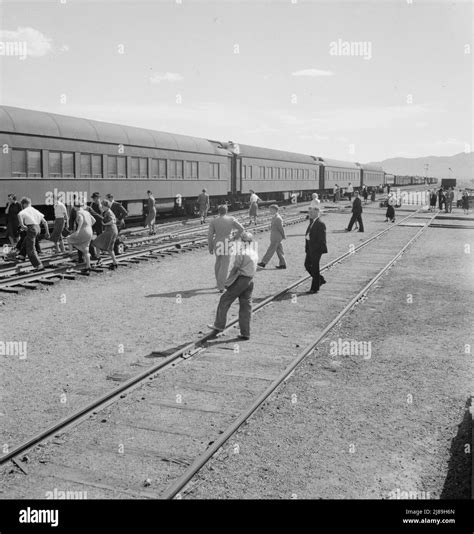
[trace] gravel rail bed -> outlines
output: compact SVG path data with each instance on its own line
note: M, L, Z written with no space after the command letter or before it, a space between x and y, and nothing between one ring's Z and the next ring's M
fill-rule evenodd
M114 497L158 497L168 483L177 477L196 455L203 451L297 354L300 348L314 336L314 330L321 330L337 312L380 268L387 261L382 258L367 261L373 251L383 248L390 253L416 233L417 228L394 228L384 238L332 269L327 276L328 280L339 280L329 295L303 295L282 299L255 316L253 339L247 343L239 343L232 335L209 344L209 350L182 363L129 394L119 402L103 410L87 421L29 453L29 475L25 477L7 466L1 472L5 494L10 496L39 498L55 487L80 491L87 488L89 498ZM344 249L354 242L355 235L341 234L346 241ZM265 270L259 277L275 275L278 271ZM299 248L294 257L301 263L303 255ZM321 308L323 298L329 298L328 306Z
M0 340L26 343L26 359L6 354L0 361L0 378L2 385L2 425L0 429L0 443L11 448L34 433L71 413L116 385L155 363L160 354L167 354L208 331L205 325L212 321L220 295L215 288L214 259L204 248L173 256L159 262L153 261L70 281L65 281L30 292L26 291L18 295L1 295L2 319L0 329ZM284 245L288 260L288 270L280 271L268 267L257 275L254 296L256 301L274 292L276 287L284 287L304 274L303 255L305 224L288 226ZM328 260L346 251L349 245L369 236L385 226L380 213L366 216L368 229L365 234L328 234L330 250ZM329 232L338 231L347 223L347 215L333 213L324 216ZM261 257L267 247L269 236L268 232L257 235Z
M301 364L292 376L233 437L194 479L187 498L258 499L268 498L381 499L407 498L408 494L418 499L469 499L471 495L471 416L468 410L468 400L472 393L472 354L465 354L465 344L472 345L473 303L473 232L468 230L428 229L424 236L404 255L368 295L368 299L356 306L326 338L315 353ZM335 354L339 340L371 342L371 359L359 355ZM319 302L324 308L327 302L323 293ZM471 254L465 254L465 244L471 245Z

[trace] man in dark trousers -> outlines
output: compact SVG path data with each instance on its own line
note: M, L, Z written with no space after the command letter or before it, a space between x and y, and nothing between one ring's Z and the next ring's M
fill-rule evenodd
M94 233L98 236L103 232L103 225L102 220L103 222L102 209L101 202L99 193L96 192L92 194L92 201L89 207L89 211L96 221L92 228Z
M308 293L313 294L317 293L321 285L325 284L326 280L320 274L320 259L323 254L328 252L326 242L326 225L319 219L320 213L319 209L311 206L308 211L310 222L306 232L305 241L305 250L306 254L304 267L312 277L312 282L311 287Z
M352 206L352 216L348 227L345 231L351 231L354 224L357 220L359 227L359 232L364 232L364 228L362 220L362 210L363 212L361 200L359 197L358 191L355 191L354 196L354 200Z

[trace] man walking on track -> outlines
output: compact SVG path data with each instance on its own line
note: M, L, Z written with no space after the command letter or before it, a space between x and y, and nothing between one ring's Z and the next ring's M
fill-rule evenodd
M45 270L44 266L38 257L35 246L36 239L40 232L40 225L44 225L46 238L49 239L50 237L48 225L43 214L34 208L31 204L31 198L23 197L20 202L22 210L18 214L18 222L19 220L21 230L26 231L26 252L30 261L36 270Z
M210 205L209 196L206 189L203 189L201 193L198 197L197 204L198 202L199 213L201 220L201 224L205 224L207 215Z
M215 272L218 290L222 293L224 291L230 263L230 243L232 230L238 230L235 238L239 237L245 228L233 217L227 215L227 205L219 205L218 210L219 216L213 219L209 225L208 239L209 253L216 255Z
M264 268L269 262L276 251L279 261L279 265L275 268L280 269L286 269L286 262L282 244L282 240L286 238L283 226L283 221L278 212L279 208L278 205L272 205L269 207L272 215L270 237L270 244L262 260L257 266Z
M233 302L238 298L239 300L239 320L240 332L239 339L249 340L250 336L250 326L252 307L253 278L256 271L258 256L256 249L252 242L253 238L252 234L245 232L241 234L241 240L234 243L235 250L233 255L234 261L231 271L225 285L227 289L225 293L221 296L217 310L216 317L214 325L207 325L217 333L225 329L228 311Z
M316 208L309 207L309 214L310 222L306 232L305 249L306 254L304 266L307 271L312 277L312 282L311 287L308 293L313 294L317 293L322 285L327 282L320 274L320 259L323 254L328 252L326 241L326 225L319 219L320 211Z
M363 212L362 206L361 199L360 201L358 190L353 194L355 195L354 200L352 206L352 216L350 220L349 225L346 231L351 231L354 224L357 221L359 225L359 232L364 232L364 228L362 220L362 210Z

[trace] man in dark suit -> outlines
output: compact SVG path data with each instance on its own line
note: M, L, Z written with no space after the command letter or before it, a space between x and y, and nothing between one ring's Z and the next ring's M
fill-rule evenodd
M326 242L326 225L319 219L320 213L319 208L310 207L308 211L310 222L306 232L305 251L306 251L305 268L312 277L311 289L307 292L313 294L318 292L321 285L325 284L326 280L320 274L320 259L323 254L328 252Z
M348 227L345 231L351 231L354 224L357 220L359 227L359 232L364 232L364 228L362 220L362 210L363 212L361 200L359 197L358 191L355 191L354 196L355 194L354 200L352 206L352 216Z

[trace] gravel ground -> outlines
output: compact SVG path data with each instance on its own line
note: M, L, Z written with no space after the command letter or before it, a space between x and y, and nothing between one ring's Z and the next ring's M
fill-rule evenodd
M213 270L214 257L205 250L196 250L161 261L121 268L117 271L59 283L54 286L3 297L0 340L27 342L27 358L21 360L17 355L3 356L0 369L2 385L2 422L0 441L5 451L37 431L65 416L116 385L154 363L157 359L150 353L170 351L198 337L213 318L219 295L215 289ZM305 274L301 254L306 224L288 227L285 247L289 261L289 269L283 272L269 268L256 277L255 301ZM330 252L325 259L329 260L347 249L349 245L362 239L360 234L328 234ZM366 237L384 227L382 209L366 209ZM329 213L324 216L329 232L343 228L347 223L348 214ZM261 258L268 244L268 233L258 235Z
M411 498L470 498L471 455L466 452L466 445L471 443L471 417L467 410L472 384L472 356L464 351L465 343L472 346L473 302L473 233L469 230L429 229L423 238L414 245L377 284L376 288L328 336L311 357L307 358L291 377L220 451L189 487L188 498L250 499L285 498L309 499L399 498L412 491ZM370 358L359 355L334 354L339 339L371 342ZM471 244L471 254L465 254L464 245Z
M159 497L169 483L182 473L183 467L206 449L232 421L296 356L303 346L309 342L386 262L406 240L417 232L418 228L397 228L378 241L373 242L363 251L334 266L327 274L328 284L319 296L306 295L307 282L295 291L296 299L288 295L262 310L254 319L252 340L237 345L240 350L235 352L237 340L233 331L208 343L207 350L163 373L73 429L62 433L28 453L28 459L21 463L29 471L27 476L9 465L0 470L1 494L21 498L42 498L53 488L70 491L87 491L88 498ZM258 275L263 280L279 274L276 270L266 270ZM294 263L302 263L302 252L300 248L297 257L293 257ZM343 234L340 239L347 239L346 248L355 236Z

